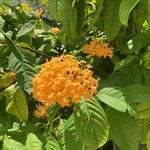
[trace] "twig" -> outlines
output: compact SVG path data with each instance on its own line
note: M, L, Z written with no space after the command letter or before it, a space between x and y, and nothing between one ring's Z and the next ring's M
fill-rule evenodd
M22 46L18 45L15 46L17 46L24 49L28 50L37 54L38 55L45 56L43 57L50 58L50 56L38 51L34 49Z

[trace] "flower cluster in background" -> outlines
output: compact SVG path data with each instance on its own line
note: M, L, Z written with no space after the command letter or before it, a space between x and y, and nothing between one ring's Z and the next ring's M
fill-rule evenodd
M38 74L33 79L33 97L43 105L39 106L36 114L41 117L43 113L45 115L44 108L42 107L47 108L52 105L52 104L57 103L62 106L62 107L71 105L72 103L76 103L80 101L81 96L87 97L88 99L92 99L92 96L96 93L98 85L98 80L97 80L93 78L93 74L91 70L91 66L85 63L87 62L83 61L78 61L74 56L70 55L61 55L63 56L53 58L49 61L42 65L42 67Z
M112 49L107 46L109 45L97 39L94 39L94 40L89 43L90 44L86 44L83 48L84 50L83 52L87 54L94 55L92 56L104 57L104 58L108 57L112 58L113 53Z

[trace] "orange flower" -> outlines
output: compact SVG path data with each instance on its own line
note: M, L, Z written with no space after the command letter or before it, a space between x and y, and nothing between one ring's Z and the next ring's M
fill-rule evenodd
M48 31L51 33L56 34L61 30L59 28L55 27L52 28Z
M41 8L37 8L34 13L36 15L34 16L41 17L42 16L43 10Z
M82 61L78 61L74 56L70 55L61 55L63 56L53 58L49 61L42 65L42 67L38 74L33 78L33 95L36 100L43 104L43 106L47 108L52 105L52 104L57 103L62 106L62 107L71 105L72 103L76 103L80 101L80 97L83 96L89 98L87 99L92 99L92 96L96 93L98 85L98 80L94 79L92 76L93 74L86 62ZM43 110L42 113L43 115Z
M9 77L10 77L15 79L16 75L16 73L14 72L10 72L8 73Z
M95 56L102 57L106 58L107 56L111 58L112 58L113 53L112 49L108 47L108 44L104 43L103 42L98 40L99 39L94 39L94 40L90 42L90 43L85 45L84 47L84 51L83 52L87 54L89 54Z

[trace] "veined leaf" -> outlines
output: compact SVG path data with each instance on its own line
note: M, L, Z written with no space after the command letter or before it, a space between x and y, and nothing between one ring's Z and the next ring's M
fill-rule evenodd
M148 102L146 103L142 103L138 105L139 117L141 119L149 118L150 116L150 103Z
M34 59L31 54L26 52L27 53L23 52L22 55L22 59L23 57L22 61L21 61L14 56L14 54L11 54L9 58L9 65L10 69L14 71L15 73L16 71L16 75L19 85L24 88L24 90L28 92L30 95L32 91L32 79L35 73L34 64Z
M22 121L27 121L28 117L28 108L25 96L23 92L20 88L18 89L16 89L14 85L9 86L8 89L7 87L5 91L6 99L6 110L7 112L12 114L19 118Z
M76 109L74 113L75 119L75 124L76 132L78 136L85 146L91 150L94 150L99 147L103 146L106 142L108 138L109 131L109 127L105 113L102 108L97 101L93 100L86 100L82 99L79 104L76 104Z
M2 150L25 150L25 149L24 145L19 142L16 141L12 139L5 139L3 143L3 147Z
M29 134L28 135L25 146L26 150L32 150L30 149L35 150L43 150L42 147L42 143L37 137L37 136L31 133Z
M124 97L122 90L118 87L107 87L109 88L104 88L99 91L96 96L99 99L106 104L113 108L123 112L127 112L125 111L130 107L129 104L128 105L125 99L125 95Z
M120 7L119 14L120 20L123 25L127 25L128 23L128 21L129 15L132 10L139 1L140 0L129 0L131 1L126 0L122 0Z
M5 20L0 16L0 29L3 29L5 24Z
M105 0L104 15L104 31L106 34L109 40L111 40L115 38L121 27L121 23L119 17L119 8L121 1L119 0Z
M149 130L146 138L146 142L148 150L150 150L150 130Z
M59 20L60 18L59 11L60 13L60 8L62 4L61 5L61 0L49 0L48 10L50 15L55 19ZM62 0L62 2L63 2L63 1Z
M124 88L124 93L126 97L128 100L141 103L142 102L150 102L150 87L141 85L140 84L136 84L134 85L128 86Z
M77 136L75 132L75 126L74 117L73 115L67 120L60 120L60 123L58 129L58 139L61 146L62 150L83 150L83 145Z
M62 7L61 5L60 11L63 15L64 14L61 18L60 20L62 21L62 27L61 32L59 36L60 39L63 43L68 42L70 43L72 41L76 38L77 34L76 30L77 26L77 12L74 2L74 0L66 0L62 2Z
M34 30L32 29L36 26L37 22L36 20L29 20L31 21L27 22L23 25L22 26L18 33L17 33L16 37L18 38L26 34L32 30Z
M57 140L50 134L48 136L46 147L45 145L46 150L62 150L60 147L60 146Z
M19 50L11 39L5 32L0 29L0 31L3 35L4 34L6 40L8 44L8 46L10 50L16 57L17 58L21 60L22 60L22 55L20 49Z
M141 144L145 144L146 142L146 140L147 134L150 129L150 118L145 118L147 119L138 119L136 120L136 124L138 132L138 140L139 140Z
M138 137L136 125L135 120L133 119L125 113L120 112L113 109L108 109L106 112L110 126L110 136L113 141L119 146L121 150L137 150L138 148Z

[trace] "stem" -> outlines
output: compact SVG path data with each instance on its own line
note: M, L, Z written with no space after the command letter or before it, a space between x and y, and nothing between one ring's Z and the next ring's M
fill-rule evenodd
M120 150L118 146L114 143L113 144L113 150Z

